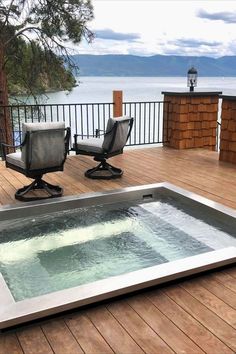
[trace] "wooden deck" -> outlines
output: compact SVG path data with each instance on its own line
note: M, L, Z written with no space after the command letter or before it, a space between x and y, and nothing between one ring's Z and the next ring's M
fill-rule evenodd
M236 353L236 267L232 267L217 271L173 284L146 291L134 296L128 296L121 300L112 301L84 310L75 311L71 314L62 315L50 320L44 320L32 325L28 325L9 332L0 334L0 354L52 354L74 354L80 353L99 354L112 353L129 354L148 353L152 354L175 353L206 353L217 354ZM86 179L83 174L86 169L95 165L90 157L70 156L66 161L65 171L47 175L47 180L64 186L65 195L79 194L85 192L98 191L166 181L236 209L236 166L218 161L218 153L202 150L192 150L180 151L164 148L146 148L144 149L128 150L121 156L114 157L111 162L125 170L124 176L118 181L94 181ZM4 164L0 162L0 204L15 203L14 196L15 190L28 182L25 177L11 170L5 169Z

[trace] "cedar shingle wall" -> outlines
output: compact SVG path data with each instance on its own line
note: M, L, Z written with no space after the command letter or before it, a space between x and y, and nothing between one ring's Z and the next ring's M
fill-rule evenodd
M169 101L169 103L164 105L165 139L169 142L165 145L178 149L195 148L203 147L211 150L215 150L216 144L216 133L218 109L218 96L188 96L169 96L165 96L165 101Z
M235 100L223 98L222 106L221 125L220 148L220 160L233 163L236 163L236 96Z

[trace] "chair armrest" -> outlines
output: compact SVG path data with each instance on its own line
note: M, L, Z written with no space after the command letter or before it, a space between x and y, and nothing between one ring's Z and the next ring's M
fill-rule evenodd
M23 147L25 145L26 139L24 139L24 141L19 145L14 145L8 144L1 142L0 143L2 147L3 157L4 162L6 159L6 152L7 148L11 148L14 149Z
M18 145L12 145L4 143L1 143L2 146L7 147L14 148L18 148L22 147L22 144Z
M92 134L74 134L74 140L76 144L77 137L100 137L101 135L105 135L106 133L106 131L101 129L97 129L94 131L96 132L91 135ZM103 132L102 134L99 132Z
M74 134L74 138L79 137L85 137L83 136L88 137L95 137L95 134L91 135L85 134Z
M96 137L100 137L102 135L103 137L106 133L106 131L105 130L97 129L96 130ZM102 134L99 132L104 132Z
M1 143L3 156L2 157L4 162L6 160L7 150L6 152L7 148L11 148L15 150L16 148L21 147L21 145L17 146L16 145L12 145L4 143Z
M77 137L84 137L88 138L91 137L95 138L95 137L97 138L101 136L103 136L108 133L110 133L105 131L106 130L97 129L96 128L95 133L92 134L94 135L84 134L74 134L74 143L76 146L77 142ZM99 132L103 132L102 134Z
M77 145L77 137L87 137L85 138L94 137L92 138L98 137L97 133L97 129L96 132L96 133L92 135L84 134L74 134L74 144Z

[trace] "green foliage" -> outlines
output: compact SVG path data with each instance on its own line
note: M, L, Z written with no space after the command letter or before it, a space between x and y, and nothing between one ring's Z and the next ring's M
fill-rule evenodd
M31 93L37 93L57 89L71 89L75 83L72 73L74 66L70 58L70 54L65 46L66 42L78 43L84 38L90 41L93 36L92 32L87 28L87 24L93 17L93 9L90 0L0 0L0 70L6 71L8 80L8 87L11 93L18 93L22 92ZM4 85L0 83L3 88Z
M0 37L4 36L4 32L3 29L13 25L17 35L31 31L36 33L39 41L43 42L45 38L54 41L66 41L70 40L74 43L79 43L83 37L90 38L92 34L89 30L86 25L93 17L93 9L90 0L7 0L0 0Z
M17 47L17 56L10 47L6 55L7 60L6 63L6 70L8 81L8 87L10 95L25 94L29 95L36 93L38 94L56 90L71 90L76 82L70 70L65 68L63 61L63 59L57 56L50 50L43 50L38 44L33 41L31 43L27 43L21 39L15 39L14 49Z

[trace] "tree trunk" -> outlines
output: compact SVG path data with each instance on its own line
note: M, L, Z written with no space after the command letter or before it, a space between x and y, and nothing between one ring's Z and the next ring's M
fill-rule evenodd
M4 142L8 144L12 144L13 142L13 133L9 109L3 106L9 106L8 97L7 78L6 73L4 67L4 59L5 59L3 46L0 43L0 141Z

